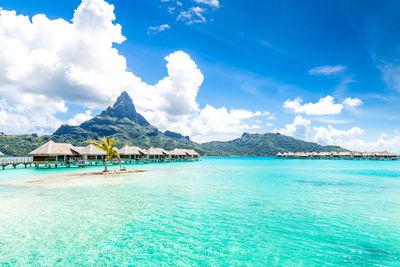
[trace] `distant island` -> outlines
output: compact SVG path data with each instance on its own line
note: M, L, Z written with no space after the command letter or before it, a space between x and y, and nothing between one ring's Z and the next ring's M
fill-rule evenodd
M126 145L144 147L159 147L169 150L179 147L187 149L193 149L197 151L203 156L273 156L280 152L294 152L298 151L313 152L347 151L339 146L322 146L315 143L300 140L277 133L253 134L249 133L245 133L239 138L229 141L216 141L200 144L193 141L188 137L175 132L168 131L162 132L152 125L140 114L136 110L133 102L128 93L123 92L118 98L113 106L106 109L98 115L91 119L77 126L63 125L51 135L39 136L35 134L15 135L0 134L0 149L6 156L24 156L39 146L51 140L55 142L68 143L78 146L86 146L90 141L102 136L109 136L115 139L118 146L122 147Z

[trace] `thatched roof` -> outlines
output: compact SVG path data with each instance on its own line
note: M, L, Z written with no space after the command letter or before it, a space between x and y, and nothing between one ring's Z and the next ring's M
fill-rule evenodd
M120 149L118 149L118 153L121 155L140 155L145 154L145 151L138 147L135 147L126 145Z
M339 156L344 157L348 157L352 155L352 153L350 152L339 152L339 154L338 152Z
M190 156L199 156L199 153L194 150L190 149L191 150L186 150L186 153Z
M321 152L320 151L319 156L325 157L328 157L332 155L332 152Z
M277 157L284 155L280 152L279 152L275 155L277 156L279 156Z
M169 151L170 156L171 155L182 156L186 156L187 154L185 149L180 149L176 148L173 150Z
M373 152L363 152L362 154L363 156L367 156L371 157L375 156L375 153Z
M49 141L31 152L27 155L34 156L46 156L67 155L73 155L78 154L72 149L74 149L73 145L65 143L56 143L52 141Z
M145 151L146 153L146 154L154 156L155 154L155 156L159 156L168 155L169 153L163 149L161 148L154 148L152 147L150 148Z
M391 156L391 153L390 153L386 151L383 151L379 152L375 152L375 155L378 156L385 156L386 157Z
M74 147L71 149L82 155L106 155L106 152L103 150L95 146L96 145L89 144L88 146L84 147Z
M5 156L1 151L0 153L0 157L4 157Z

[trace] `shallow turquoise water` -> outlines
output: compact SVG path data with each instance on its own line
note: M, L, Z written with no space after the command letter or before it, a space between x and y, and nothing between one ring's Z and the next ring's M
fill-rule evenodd
M39 184L30 184L19 181L29 179L41 179L57 174L82 172L82 169L37 170L23 169L0 171L0 265L207 265L277 265L282 266L338 265L391 266L400 264L400 162L299 160L279 160L268 158L207 158L200 162L128 166L139 169L153 169L153 171L109 178L84 178ZM91 171L97 168L88 168L83 171Z

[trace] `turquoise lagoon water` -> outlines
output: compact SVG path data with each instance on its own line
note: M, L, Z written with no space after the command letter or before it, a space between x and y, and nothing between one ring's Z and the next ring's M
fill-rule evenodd
M269 158L206 158L199 162L127 166L127 168L148 169L152 171L113 177L84 177L77 179L60 179L63 175L95 170L101 168L44 170L23 169L0 171L0 265L198 265L262 265L301 266L336 265L391 266L400 264L400 161L335 161L313 160L280 160ZM42 178L49 182L29 183L23 181Z

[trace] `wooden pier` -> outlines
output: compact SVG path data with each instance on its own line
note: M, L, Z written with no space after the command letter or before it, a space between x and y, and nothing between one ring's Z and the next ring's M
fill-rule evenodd
M1 166L3 170L8 166L12 166L15 168L19 165L24 165L26 169L27 167L32 165L33 163L33 161L32 157L23 157L19 158L0 158L0 166Z

